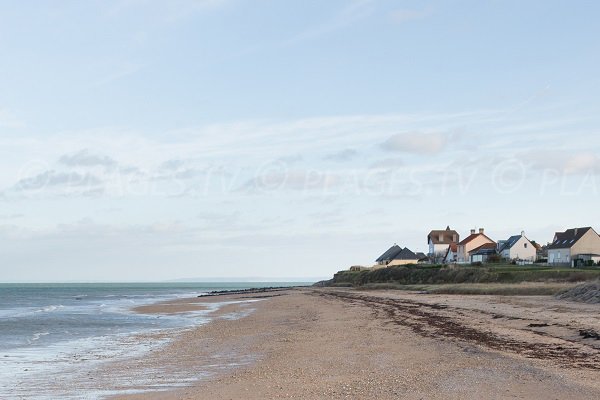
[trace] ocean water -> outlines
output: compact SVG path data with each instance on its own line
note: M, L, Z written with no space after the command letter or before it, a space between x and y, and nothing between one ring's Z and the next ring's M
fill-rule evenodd
M47 399L60 398L95 399L121 392L135 392L148 384L133 376L126 377L127 384L114 385L119 389L112 390L104 383L102 390L88 384L89 376L100 364L138 357L168 343L173 335L161 335L162 339L151 338L146 341L140 339L151 333L158 333L191 328L209 322L212 309L173 315L150 315L138 314L131 311L135 307L172 299L194 297L215 290L228 290L258 287L298 285L298 283L168 283L146 284L0 284L0 399ZM202 376L183 376L161 383L161 389L188 384ZM227 303L216 303L210 307L217 308ZM114 376L107 381L118 381L120 377Z

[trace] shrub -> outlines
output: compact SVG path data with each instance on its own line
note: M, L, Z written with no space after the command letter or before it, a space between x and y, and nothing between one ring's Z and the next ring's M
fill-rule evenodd
M508 283L531 282L575 282L591 280L600 277L600 270L595 268L585 269L558 268L543 266L518 266L508 265L486 266L479 263L475 266L426 266L422 267L408 266L400 266L363 271L341 271L334 275L331 285L341 285L364 286L370 284L382 284L405 285L461 283Z

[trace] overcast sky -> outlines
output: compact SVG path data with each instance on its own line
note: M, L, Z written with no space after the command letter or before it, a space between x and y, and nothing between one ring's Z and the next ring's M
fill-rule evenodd
M101 1L0 2L0 281L157 280L196 277L323 277L354 264L368 265L394 242L416 251L427 251L426 235L431 229L456 228L464 238L470 229L482 227L496 241L525 230L528 238L546 243L555 231L577 226L600 226L600 46L599 3L590 1L383 1L105 0Z

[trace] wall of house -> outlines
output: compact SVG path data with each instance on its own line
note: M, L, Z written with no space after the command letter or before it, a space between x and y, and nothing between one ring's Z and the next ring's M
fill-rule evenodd
M371 267L371 271L372 270L382 269L388 267L384 264L378 264L380 263L374 265Z
M435 256L441 257L445 256L447 251L448 251L449 244L430 244L429 247L429 254L432 255L437 255Z
M470 262L469 258L468 253L474 249L484 244L489 243L494 243L485 236L481 234L472 240L465 245L458 246L458 252L457 261L460 263Z
M417 264L418 262L418 260L392 260L387 266L389 267L393 266L404 265L413 264Z
M449 246L448 244L433 244L430 240L429 245L429 254L432 255L434 254L443 256L444 255L445 255Z
M449 251L446 257L443 261L443 262L447 263L451 263L456 261L456 253L452 251Z
M600 237L591 228L584 236L571 247L571 255L573 259L579 254L600 254Z
M565 248L567 249L548 249L548 263L554 264L570 265L572 260L571 253L571 249Z
M509 253L507 258L511 260L518 259L534 261L536 260L536 250L534 246L530 243L528 239L521 235L521 238L509 249Z

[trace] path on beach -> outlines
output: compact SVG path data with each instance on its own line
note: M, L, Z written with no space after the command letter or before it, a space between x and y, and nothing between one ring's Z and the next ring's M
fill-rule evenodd
M226 369L187 388L169 392L119 396L120 399L273 399L278 398L425 399L500 399L511 398L534 399L600 399L600 340L580 336L580 330L600 331L600 306L573 303L540 296L524 297L440 295L427 295L395 291L363 291L326 289L300 289L259 296L263 301L251 304L255 311L239 320L218 319L180 337L162 353L146 359L145 363L159 363L168 357L173 368L195 368L200 373L212 354L244 355L251 358L252 362L233 369ZM196 299L198 306L212 299ZM253 296L224 296L229 299Z

